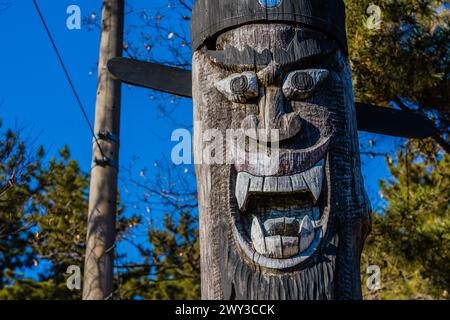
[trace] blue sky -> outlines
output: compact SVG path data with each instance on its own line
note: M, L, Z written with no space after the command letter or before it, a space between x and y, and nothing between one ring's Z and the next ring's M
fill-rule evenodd
M5 127L22 126L33 137L38 137L37 143L44 145L51 156L66 144L71 148L72 157L78 160L83 170L89 171L91 159L91 134L84 120L31 0L8 0L13 4L9 9L0 13L0 36L2 43L0 54L0 114ZM70 30L66 27L67 7L74 4L81 8L83 17L99 10L102 1L82 0L38 0L39 4L74 82L91 122L94 123L94 114L97 79L97 66L99 42L99 30L88 31L84 25L81 30ZM153 162L166 158L169 162L170 152L175 143L170 141L171 134L175 127L168 121L160 118L155 101L148 98L153 94L147 89L133 88L123 85L120 158L122 166L126 166L138 158L136 168L153 167ZM380 178L386 178L388 174L384 158L375 158L363 157L363 170L366 180L366 187L375 206L379 203L378 182ZM173 116L178 122L190 125L192 121L192 105L189 99L181 99ZM395 139L385 137L362 134L361 143L367 146L369 140L375 138L377 142L377 148L386 151L392 150ZM139 1L135 0L126 2L136 7L144 7L150 10L167 4L166 0ZM171 107L170 96L164 96L163 100L157 102ZM137 23L133 17L127 17L126 25Z
M24 1L8 1L13 4L5 11L0 12L0 36L3 44L0 53L0 116L3 122L3 127L18 127L25 128L26 135L36 139L36 145L41 144L45 146L48 156L52 156L66 144L70 147L72 158L76 159L84 171L88 172L91 164L92 135L84 119L31 0ZM39 0L38 3L83 103L91 123L94 123L95 102L97 81L97 66L100 34L98 30L89 31L83 26L81 30L70 30L66 27L67 9L69 5L76 4L81 8L83 16L99 11L102 1L82 0L59 1ZM173 144L170 139L174 128L169 121L160 118L160 113L156 107L156 102L148 97L156 94L148 90L124 86L122 103L120 165L127 166L133 162L137 173L144 168L154 168L154 162L169 158ZM181 98L177 103L178 107L173 117L188 125L192 122L192 113L191 100ZM159 8L165 1L127 1L137 7L149 3ZM133 189L128 193L120 182L122 200L127 201L127 194L133 194ZM170 101L172 97L167 95L157 102L173 107ZM137 212L131 208L128 212L132 214ZM127 20L127 24L135 22Z
M6 126L17 123L32 130L33 134L39 134L39 142L45 145L51 154L65 144L69 145L73 155L85 171L89 169L91 157L91 134L83 118L47 36L37 15L31 0L26 1L14 1L7 11L0 13L0 33L3 44L0 54L1 67L0 112ZM68 30L66 26L66 10L69 5L78 4L84 16L94 11L98 12L102 1L77 0L61 1L40 0L39 4L87 112L92 124L94 120L96 82L99 40L99 30L88 32L84 26L81 30ZM122 129L121 164L129 162L134 155L144 157L149 164L161 157L160 153L170 150L170 135L172 130L166 121L158 119L159 112L149 98L150 90L124 87L123 94L121 125ZM191 102L187 100L181 104L176 116L192 122ZM165 141L157 138L152 132L157 132ZM146 1L156 6L158 1ZM132 1L139 5L145 1Z

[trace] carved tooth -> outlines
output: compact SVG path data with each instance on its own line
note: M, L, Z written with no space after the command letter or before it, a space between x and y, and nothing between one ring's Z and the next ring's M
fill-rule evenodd
M297 255L299 252L299 238L297 237L293 237L283 236L282 239L282 250L283 258L288 258Z
M258 253L263 254L263 255L267 253L264 234L260 223L257 217L255 216L252 223L251 230L251 237L253 245L255 249Z
M292 192L292 185L291 178L288 176L278 177L278 192Z
M315 231L309 216L305 216L302 221L300 229L300 236L299 234L300 240L299 251L300 253L304 251L309 248L309 247L312 243L315 237Z
M302 191L307 190L307 186L302 176L302 174L297 174L290 177L292 183L292 187L294 192L298 191Z
M278 186L278 178L276 177L266 177L264 180L264 192L268 193L268 192L272 193L277 192Z
M272 236L273 235L279 235L284 233L285 229L285 219L283 218L276 218L272 219L269 219L264 222L264 227L268 235Z
M237 178L235 194L238 204L239 208L241 211L245 211L249 194L250 178L251 177L248 173L242 172L238 174Z
M307 171L303 172L302 175L314 199L314 203L318 203L317 202L320 196L322 189L324 172L323 161L321 161L315 166Z
M251 179L249 191L252 192L262 192L263 190L264 182L264 178L262 177L258 177L252 176Z
M283 218L279 218L267 219L264 223L264 228L266 232L269 236L277 235L292 236L298 236L300 228L300 222L295 218L291 218L285 217Z
M282 259L283 257L282 241L282 237L280 236L271 236L265 238L267 253L270 257L278 259Z

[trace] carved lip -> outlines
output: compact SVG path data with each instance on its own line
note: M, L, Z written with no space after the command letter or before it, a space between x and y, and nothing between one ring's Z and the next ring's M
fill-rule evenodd
M324 213L325 206L318 203L324 185L325 167L325 159L322 158L307 170L290 176L260 177L244 172L237 172L235 193L239 208L232 216L233 221L232 225L234 233L241 248L250 259L260 266L273 269L285 269L294 267L308 259L318 248L327 228L329 212ZM275 197L279 198L290 196L302 203L299 207L285 209L264 207L263 213L252 207L247 210L247 202L253 193L264 198ZM300 194L311 196L306 198ZM269 181L267 187L264 181Z
M279 154L276 153L263 161L252 162L246 159L245 163L237 163L234 165L237 172L246 172L254 176L282 176L291 175L303 172L311 167L322 159L324 159L330 144L331 138L330 136L321 139L318 144L310 148L299 150L284 150L279 152ZM256 159L261 158L261 156L249 153L248 159Z

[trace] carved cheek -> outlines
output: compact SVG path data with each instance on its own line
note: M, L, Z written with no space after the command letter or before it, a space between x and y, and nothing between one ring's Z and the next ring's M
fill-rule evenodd
M321 137L330 137L336 130L336 126L339 126L342 118L335 115L345 112L345 106L343 105L344 93L341 79L333 72L329 72L327 78L320 85L313 89L314 91L309 97L301 101L291 101L291 105L294 112L302 118L303 124L302 135L305 140L310 140L310 143L317 139L317 134Z
M327 102L320 99L316 99L318 100L313 100L309 103L296 103L292 105L297 114L305 121L311 124L321 130L325 134L328 129L333 125L331 120L332 116L332 111L328 104L324 104Z

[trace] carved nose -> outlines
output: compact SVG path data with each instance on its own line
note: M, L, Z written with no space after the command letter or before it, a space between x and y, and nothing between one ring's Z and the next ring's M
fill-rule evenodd
M267 87L264 96L259 103L259 116L251 115L244 119L241 126L247 136L253 139L264 142L272 142L283 141L292 138L300 132L302 123L300 118L295 112L287 112L286 107L287 107L285 98L281 88L275 87Z

